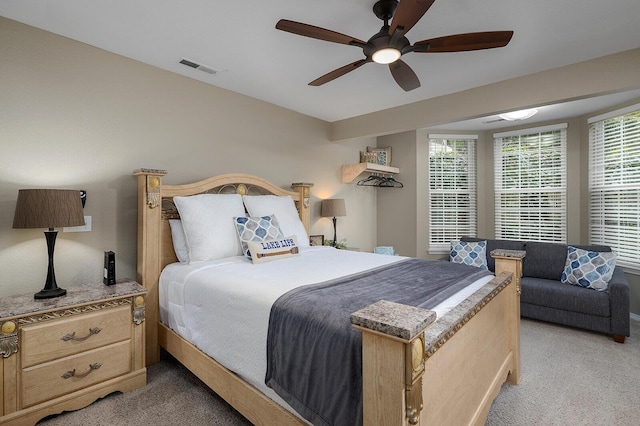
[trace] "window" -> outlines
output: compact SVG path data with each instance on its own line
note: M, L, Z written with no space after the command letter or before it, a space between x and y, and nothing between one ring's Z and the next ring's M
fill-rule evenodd
M477 231L476 184L476 163L475 148L477 139L477 135L437 135L431 134L429 138L429 252L434 253L449 252L451 240L455 240L464 235L475 236Z
M618 264L640 270L640 188L640 104L632 107L589 119L589 190L590 242L594 244L603 244L611 246L618 254Z
M566 243L566 124L552 126L494 134L495 210L495 238L500 239L523 240Z

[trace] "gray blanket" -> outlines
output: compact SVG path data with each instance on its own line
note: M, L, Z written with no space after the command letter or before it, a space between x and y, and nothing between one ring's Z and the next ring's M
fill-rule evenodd
M471 283L484 276L491 275L488 271L464 265L420 259L408 259L398 263L319 284L300 287L281 296L274 304L271 310L267 341L267 370L265 382L301 415L315 425L332 425L337 426L362 424L362 361L361 332L352 328L349 319L350 314L380 300L385 300L427 309L432 308Z

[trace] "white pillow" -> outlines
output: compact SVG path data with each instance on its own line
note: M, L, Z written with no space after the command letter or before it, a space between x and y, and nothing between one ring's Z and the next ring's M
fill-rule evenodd
M241 247L234 225L233 217L246 216L241 196L237 194L201 194L187 197L174 197L174 202L180 215L189 253L189 263L242 255Z
M295 236L281 238L261 241L247 241L247 245L251 255L252 263L256 264L299 255L299 250Z
M169 222L171 230L173 245L176 256L180 263L189 263L189 254L184 232L181 220L175 219L170 219Z
M309 247L309 238L305 228L301 221L293 199L289 196L277 196L273 195L253 196L244 195L243 200L250 217L251 216L264 216L275 215L278 220L281 229L284 235L296 235L299 247Z

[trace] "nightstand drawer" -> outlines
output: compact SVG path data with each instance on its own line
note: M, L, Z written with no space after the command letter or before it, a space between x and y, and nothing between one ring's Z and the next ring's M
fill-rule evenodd
M86 387L128 373L131 369L131 341L128 340L96 349L22 370L21 408L25 408L36 404Z
M131 338L131 307L126 305L120 307L101 310L94 313L44 322L37 324L24 326L21 330L22 338L22 367L26 368L43 362L53 360L102 346Z

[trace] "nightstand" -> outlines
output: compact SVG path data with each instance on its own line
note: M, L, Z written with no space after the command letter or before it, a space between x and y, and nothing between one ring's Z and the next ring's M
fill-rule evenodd
M34 301L33 294L0 298L0 425L30 425L49 415L82 408L114 391L127 392L146 385L144 342L144 330L146 289L132 280L119 280L116 285L90 284L67 288L67 296Z

